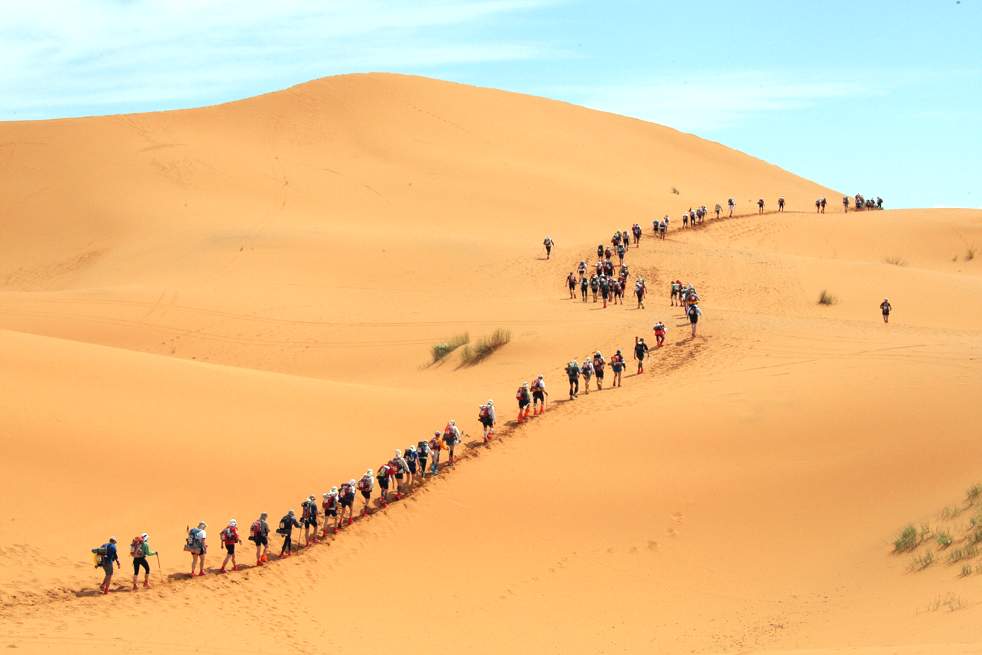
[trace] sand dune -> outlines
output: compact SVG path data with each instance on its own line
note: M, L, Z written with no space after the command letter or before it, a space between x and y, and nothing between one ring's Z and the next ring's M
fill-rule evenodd
M0 125L6 174L0 181L0 362L0 429L5 449L0 641L24 650L179 652L330 650L384 642L411 651L926 653L978 651L979 585L943 560L913 575L908 557L890 554L894 532L907 523L931 522L979 479L982 294L978 260L982 212L929 210L813 214L814 197L842 195L738 152L663 127L536 98L403 76L363 75L325 79L266 96L194 111ZM510 420L516 384L542 371L557 402L563 400L562 365L595 349L627 348L659 318L670 325L668 346L655 354L647 375L627 377L624 387L566 401L463 462L456 472L353 527L334 542L263 570L185 581L184 525L205 517L214 532L231 515L244 524L264 509L276 518L303 498L362 471L456 417L473 438L476 404L491 395ZM569 301L562 283L566 273L613 231L732 197L748 215L757 196L788 198L789 212L723 220L632 249L627 262L653 287L646 311ZM85 553L112 532L125 541L143 529L152 532L169 581L141 594L89 595L99 581ZM426 366L430 345L457 333L486 334L499 327L510 329L513 342L477 367ZM689 341L684 317L668 304L667 285L674 277L694 282L704 297L703 337ZM881 323L876 307L888 295L897 310L889 326ZM558 242L552 261L543 260L540 243L547 232ZM815 303L822 289L838 297L834 306Z

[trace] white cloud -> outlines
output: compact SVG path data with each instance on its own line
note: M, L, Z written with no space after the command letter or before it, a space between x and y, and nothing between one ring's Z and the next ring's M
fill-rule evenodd
M455 34L458 28L480 25L496 17L555 4L555 0L366 0L354 1L247 0L46 0L5 6L0 35L0 117L26 117L150 108L155 99L165 104L207 102L238 93L272 89L332 73L514 60L548 56L543 45L485 37L473 40Z

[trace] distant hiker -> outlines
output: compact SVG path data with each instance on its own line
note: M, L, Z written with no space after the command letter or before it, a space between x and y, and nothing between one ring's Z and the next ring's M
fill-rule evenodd
M728 198L728 199L727 203L729 212L729 217L733 217L733 211L735 206L735 202L733 198Z
M669 221L669 218L666 216L664 220L659 225L659 237L662 241L666 238Z
M340 521L342 525L351 525L353 518L353 508L356 492L355 483L355 479L351 479L347 482L342 484L340 490L340 498L341 512ZM344 518L347 513L347 519Z
M658 321L654 326L654 330L656 338L656 347L659 348L663 346L667 330L666 326L662 321Z
M589 388L591 380L594 374L592 359L588 357L584 359L580 369L584 382L584 389L586 394L589 394Z
M649 349L643 338L636 337L636 341L634 349L634 356L638 363L637 374L640 374L644 372L643 363L644 358L648 355Z
M575 291L577 283L576 278L573 273L574 272L569 272L566 279L566 283L570 295L570 299L575 299Z
M821 204L821 200L820 199L816 199L814 204L815 204L816 209L816 213L819 213Z
M231 519L226 528L221 531L220 535L220 539L226 550L226 555L220 569L220 573L225 573L228 562L231 561L233 572L238 570L235 553L236 545L241 542L237 529L237 520Z
M408 464L402 454L401 450L395 449L395 457L389 462L394 471L396 483L396 498L399 500L406 491L406 487L408 472Z
M721 205L718 203L716 203L714 209L716 217L717 220L718 218L719 220L722 209Z
M148 533L144 532L139 536L133 539L130 546L130 554L133 559L133 582L132 589L136 591L140 568L144 569L144 580L143 585L146 589L150 587L149 581L150 569L147 557L157 554L150 547L149 542L150 538Z
M580 278L581 277L585 276L587 268L586 260L580 260L580 261L577 267L577 272Z
M599 287L599 278L597 274L591 276L589 283L592 295L593 302L596 304Z
M206 539L207 535L206 530L207 526L205 522L201 521L196 527L189 529L186 543L184 549L192 555L191 576L203 576L205 557L207 550ZM195 574L196 566L199 573Z
M283 536L283 542L279 556L281 558L289 557L293 554L292 533L294 527L298 528L302 525L297 521L294 510L290 509L287 514L282 517L278 527L276 533Z
M784 210L785 204L785 200L783 196L778 198L778 212L783 212Z
M601 391L604 377L604 369L606 362L600 351L596 351L593 358L593 368L596 379L597 389Z
M418 464L421 478L425 478L427 470L427 464L430 454L430 446L428 440L420 440L417 444L416 451L418 458Z
M757 202L758 209L758 213L763 215L764 210L765 202L763 198L759 198Z
M454 466L454 456L455 447L461 440L461 433L453 418L445 427L443 437L443 441L447 448L448 452L448 463L451 467Z
M250 534L248 539L254 543L256 547L256 565L261 566L268 561L268 536L269 532L268 515L266 512L262 512L257 519L250 525ZM325 523L324 531L326 536L327 527Z
M582 302L587 302L589 283L588 279L585 276L580 278L579 283Z
M612 387L617 387L621 386L621 375L625 365L623 356L620 350L616 350L615 354L611 358L610 363L613 376Z
M543 242L547 255L547 259L551 259L551 251L554 245L554 243L550 236L546 236Z
M598 282L603 303L603 308L607 309L608 300L610 293L610 285L608 279L609 278L605 275L599 278Z
M516 397L518 404L518 411L517 422L522 423L529 417L530 406L532 401L530 388L528 382L523 382L516 392Z
M371 495L374 488L375 479L373 470L369 468L357 483L357 488L363 498L363 506L361 512L362 514L366 514L370 512L370 506Z
M417 473L417 464L418 454L414 446L411 443L404 452L403 456L406 461L408 466L407 475L407 486L412 487L414 484Z
M540 373L533 381L531 387L533 403L533 415L539 415L545 412L545 397L549 395L545 387L544 377Z
M108 594L110 582L114 572L113 566L114 562L121 569L121 564L118 556L116 539L113 535L108 541L99 547L92 549L92 551L97 557L97 562L96 567L101 567L105 573L103 581L100 585L100 591L104 594Z
M877 209L882 210L883 208L883 199L880 197L876 197L875 204Z
M598 259L602 259L604 255L604 245L602 244L598 244L597 249L597 257Z
M388 502L388 494L390 483L390 479L393 475L390 465L387 461L379 467L375 473L375 478L378 483L380 491L380 503L385 506Z
M892 306L887 298L884 298L883 302L880 305L884 323L889 323L889 316L892 310Z
M693 303L688 307L687 314L691 327L691 331L692 337L695 337L697 332L697 323L702 314L701 310L696 303Z
M680 298L681 288L681 284L679 280L674 280L676 281L672 281L670 291L671 302L671 306L675 306L681 303Z
M689 222L691 227L695 227L696 223L696 215L695 211L691 208L690 208L688 213L689 217Z
M825 210L827 205L827 201L825 197L821 197L820 200L820 207L821 213L825 214Z
M848 213L849 203L849 197L847 196L843 196L842 200L842 204L844 209L844 213Z
M482 426L483 440L486 445L493 436L493 432L496 416L493 401L489 400L488 402L479 406L479 421Z
M330 491L322 494L322 507L324 518L324 525L322 535L325 539L328 534L328 523L330 518L333 518L335 533L338 528L338 516L340 503L339 500L339 491L337 487L332 487Z
M635 246L639 247L640 242L642 235L642 229L640 224L635 223L632 230L634 237Z
M644 309L644 298L646 293L646 289L645 282L643 278L639 278L635 284L635 293L637 300L637 309Z
M682 218L683 229L688 227L689 216L688 218L688 213L683 213Z
M441 452L445 447L443 441L442 433L438 431L434 433L434 437L429 442L430 450L433 456L433 460L430 469L430 475L436 475L439 470L439 464Z
M565 370L568 377L569 387L569 399L571 400L577 397L579 389L579 381L580 369L575 359L568 363Z
M304 545L309 546L312 538L315 543L317 541L318 527L318 505L314 495L311 495L301 503L301 522L304 528Z

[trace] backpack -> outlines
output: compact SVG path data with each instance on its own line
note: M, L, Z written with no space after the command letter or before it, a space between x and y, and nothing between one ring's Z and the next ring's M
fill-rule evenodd
M425 441L420 441L417 446L417 454L421 457L427 457L430 451L430 447L429 442ZM487 416L486 406L482 406L482 410Z
M358 489L362 491L369 491L371 488L371 483L369 479L364 477L359 480L358 485Z
M203 545L201 535L201 531L198 527L189 529L185 550L191 551L196 550L202 550Z
M130 553L133 558L141 558L144 556L143 549L144 542L142 536L136 536L132 541L130 547Z
M250 539L253 540L260 537L262 532L262 528L260 520L256 520L251 524L250 529Z
M223 529L220 535L223 544L233 544L238 541L238 537L235 530L230 526Z
M290 516L286 514L280 521L276 533L280 535L286 535L288 531L288 526L292 526L292 520Z

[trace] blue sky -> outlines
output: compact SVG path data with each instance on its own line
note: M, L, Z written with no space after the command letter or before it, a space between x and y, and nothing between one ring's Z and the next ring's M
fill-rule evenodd
M734 147L846 192L883 196L889 206L982 206L982 0L830 0L662 1L508 0L307 0L38 0L4 4L0 19L0 121L191 107L245 97L327 75L369 71L405 72L541 95L666 124Z

